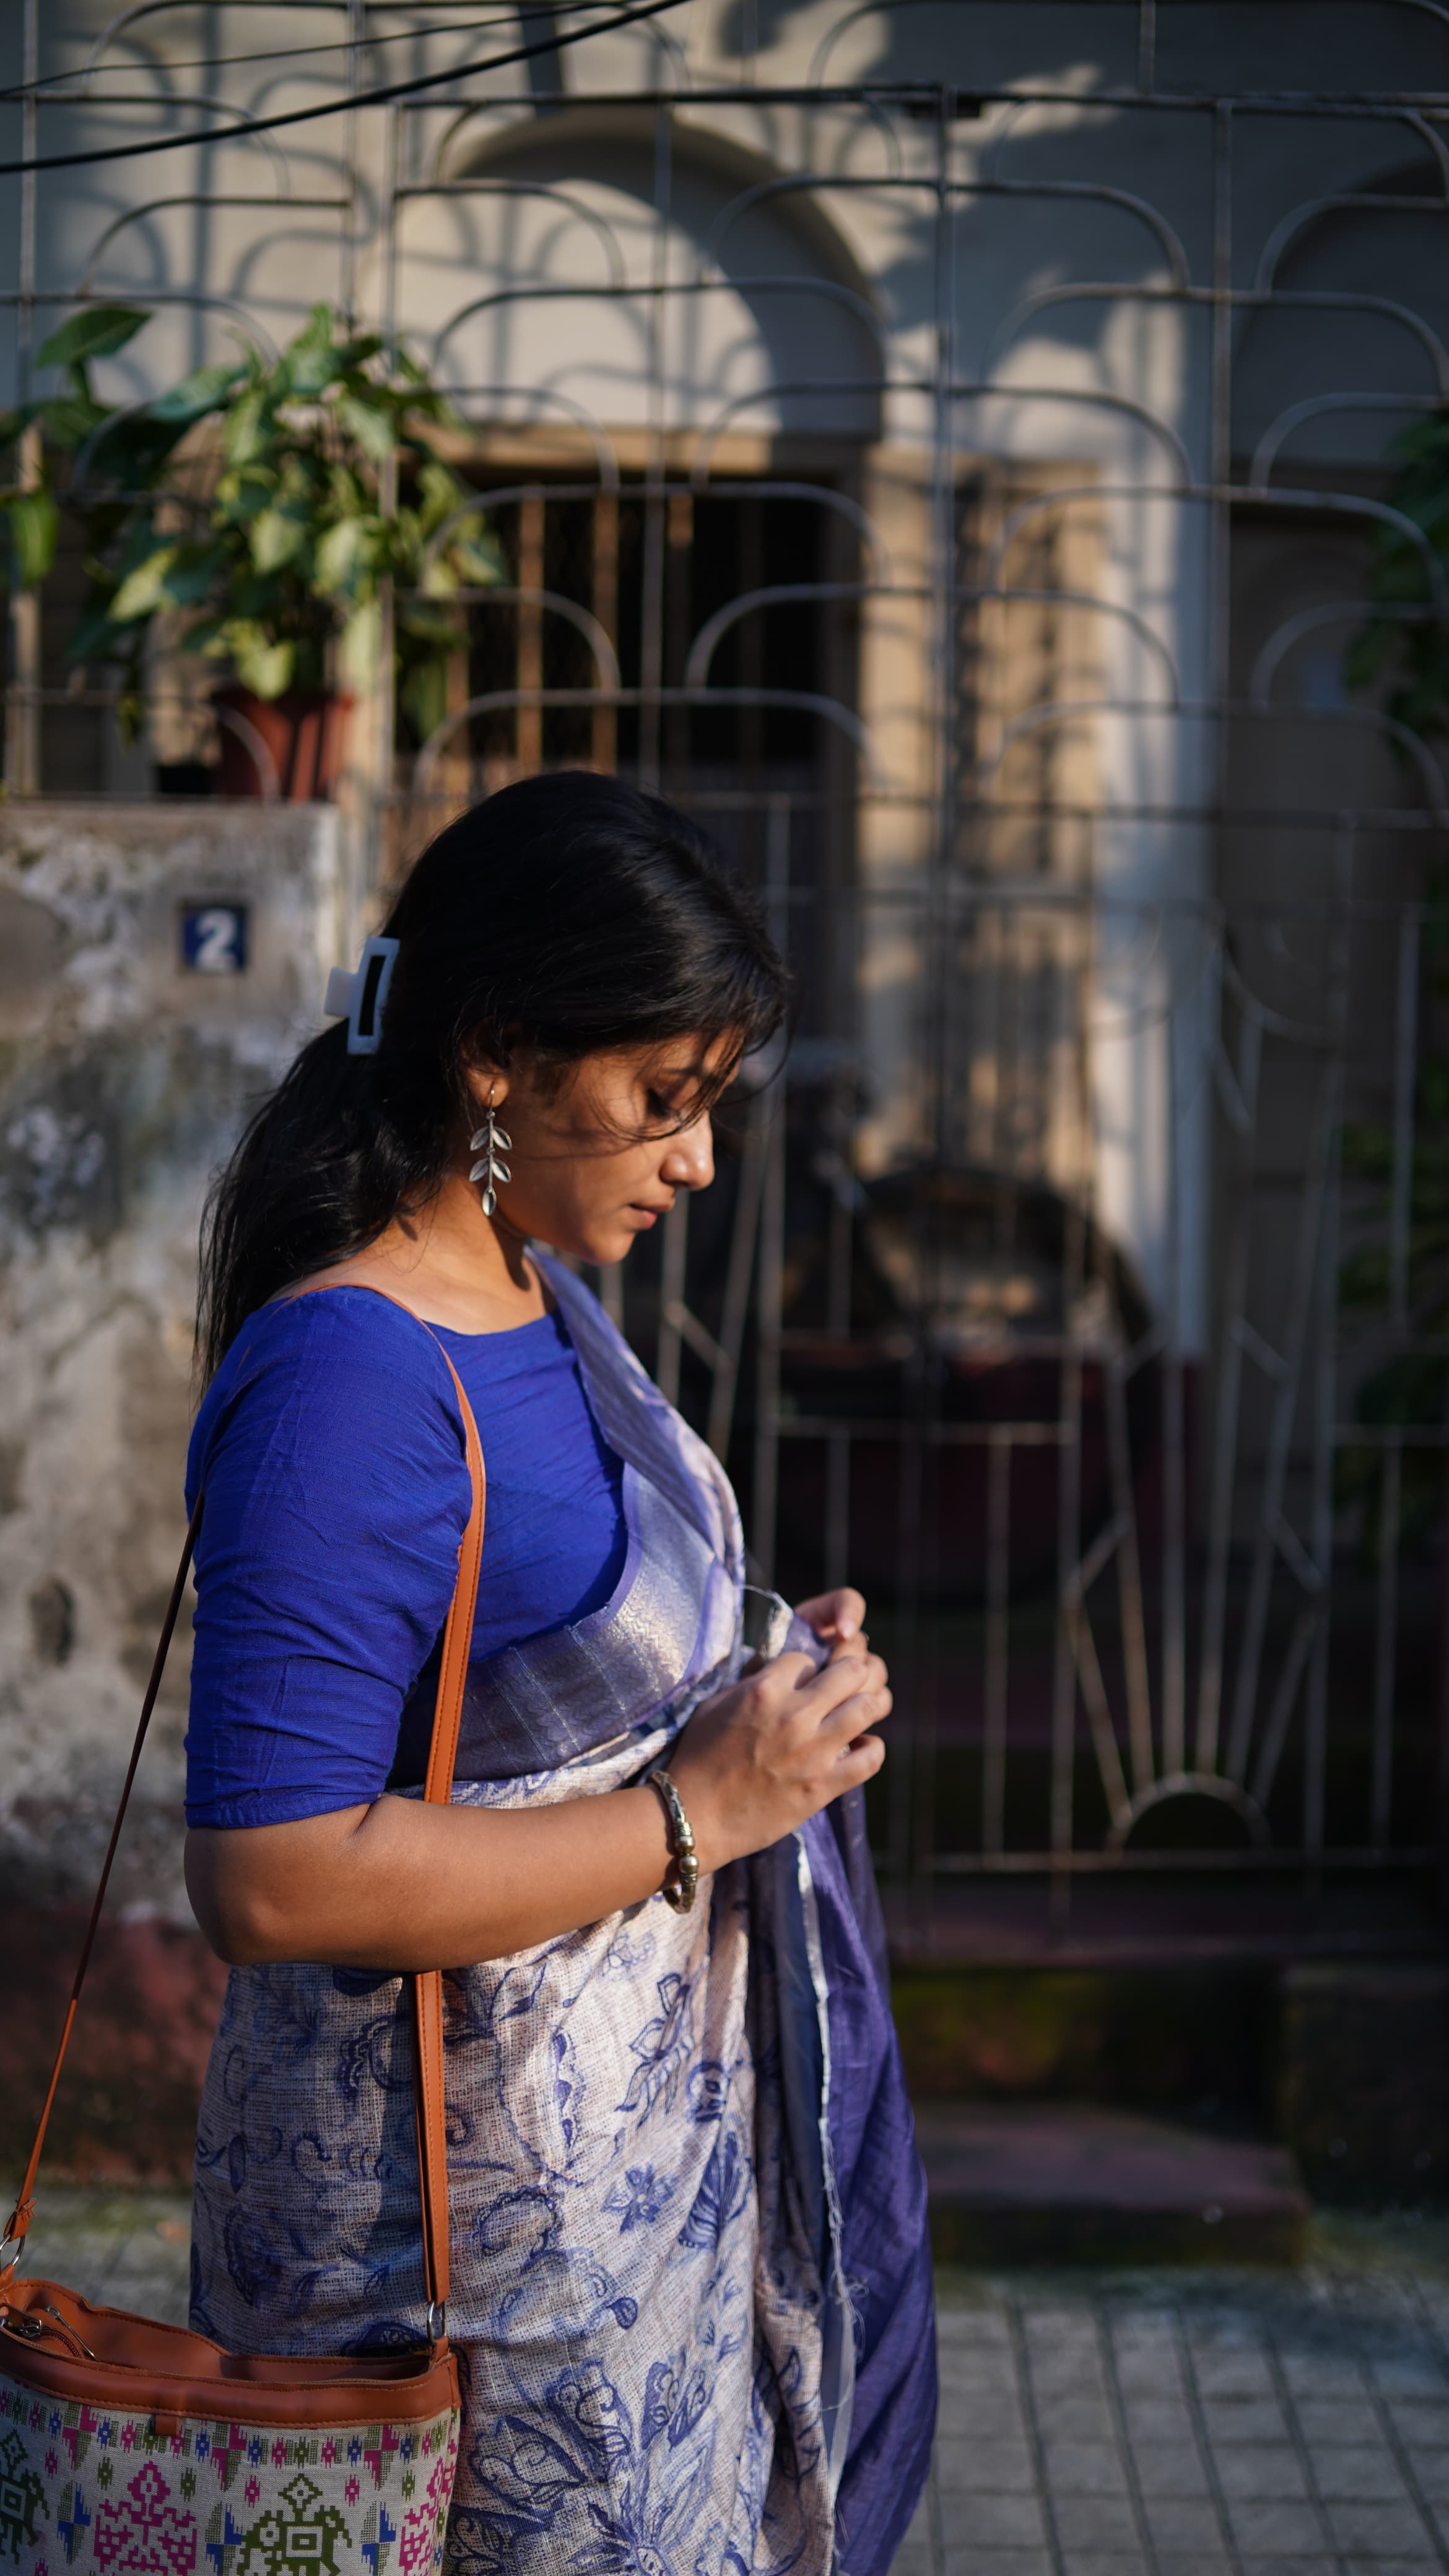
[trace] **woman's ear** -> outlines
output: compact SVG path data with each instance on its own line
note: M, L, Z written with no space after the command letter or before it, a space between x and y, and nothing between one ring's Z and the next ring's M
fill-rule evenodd
M472 1097L480 1111L491 1106L497 1111L509 1095L510 1078L507 1072L484 1061L478 1061L468 1067L466 1077Z

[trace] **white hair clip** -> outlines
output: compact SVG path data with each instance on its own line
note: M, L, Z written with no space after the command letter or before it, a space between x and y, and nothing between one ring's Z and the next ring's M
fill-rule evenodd
M324 1014L348 1019L347 1052L351 1055L370 1054L379 1050L384 1007L400 942L394 937L375 935L365 941L356 972L334 967L330 973L324 1001Z

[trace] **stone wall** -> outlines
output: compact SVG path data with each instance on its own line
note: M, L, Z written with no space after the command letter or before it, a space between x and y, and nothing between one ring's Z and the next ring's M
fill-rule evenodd
M183 1459L196 1397L191 1348L198 1218L207 1183L253 1103L320 1019L326 968L346 956L357 927L348 844L331 809L159 801L136 805L33 803L0 808L0 1881L0 1948L8 1991L27 2004L0 2104L0 2162L16 2153L50 2044L48 2008L68 1982L82 1898L94 1882L182 1536ZM184 2153L184 2104L204 2047L218 1976L191 1925L179 1868L189 1626L184 1615L117 1867L87 2088L85 2024L58 2123L64 2162L87 2169L163 2171ZM243 914L245 965L216 971L236 949L196 917L216 908Z

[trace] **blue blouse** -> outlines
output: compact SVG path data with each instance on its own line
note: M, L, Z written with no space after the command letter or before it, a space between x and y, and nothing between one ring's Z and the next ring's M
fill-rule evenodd
M264 1308L241 1330L197 1415L188 1462L188 1506L204 1482L187 1755L187 1819L194 1826L229 1827L281 1822L361 1804L421 1778L426 1744L398 1744L403 1705L437 1645L451 1597L469 1498L461 1422L440 1341L464 1386L479 1426L487 1480L484 1557L473 1643L475 1660L582 1617L609 1600L626 1562L621 1460L597 1429L573 1346L559 1312L499 1334L468 1335L435 1326L436 1342L408 1315L368 1290L341 1288Z

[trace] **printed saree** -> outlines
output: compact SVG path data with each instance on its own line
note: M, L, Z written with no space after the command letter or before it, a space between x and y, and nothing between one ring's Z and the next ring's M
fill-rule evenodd
M922 2487L934 2424L934 2342L923 2184L886 1996L880 1925L857 1794L763 1854L718 1873L683 1917L657 1898L536 1949L456 1972L444 1984L453 2276L448 2321L465 2380L463 2450L449 2531L449 2568L470 2576L884 2576ZM205 2087L197 2141L192 2323L236 2350L318 2353L420 2341L425 2327L408 2023L401 1979L352 1969L270 1965L232 1971ZM591 1616L471 1668L454 1801L509 1807L600 1793L632 1780L664 1752L698 1702L736 1677L752 1650L810 1643L775 1596L747 1596L737 1512L725 1477L571 1273L546 1262L602 1431L623 1458L628 1557L612 1599ZM382 2513L375 2576L392 2576L396 2537Z

